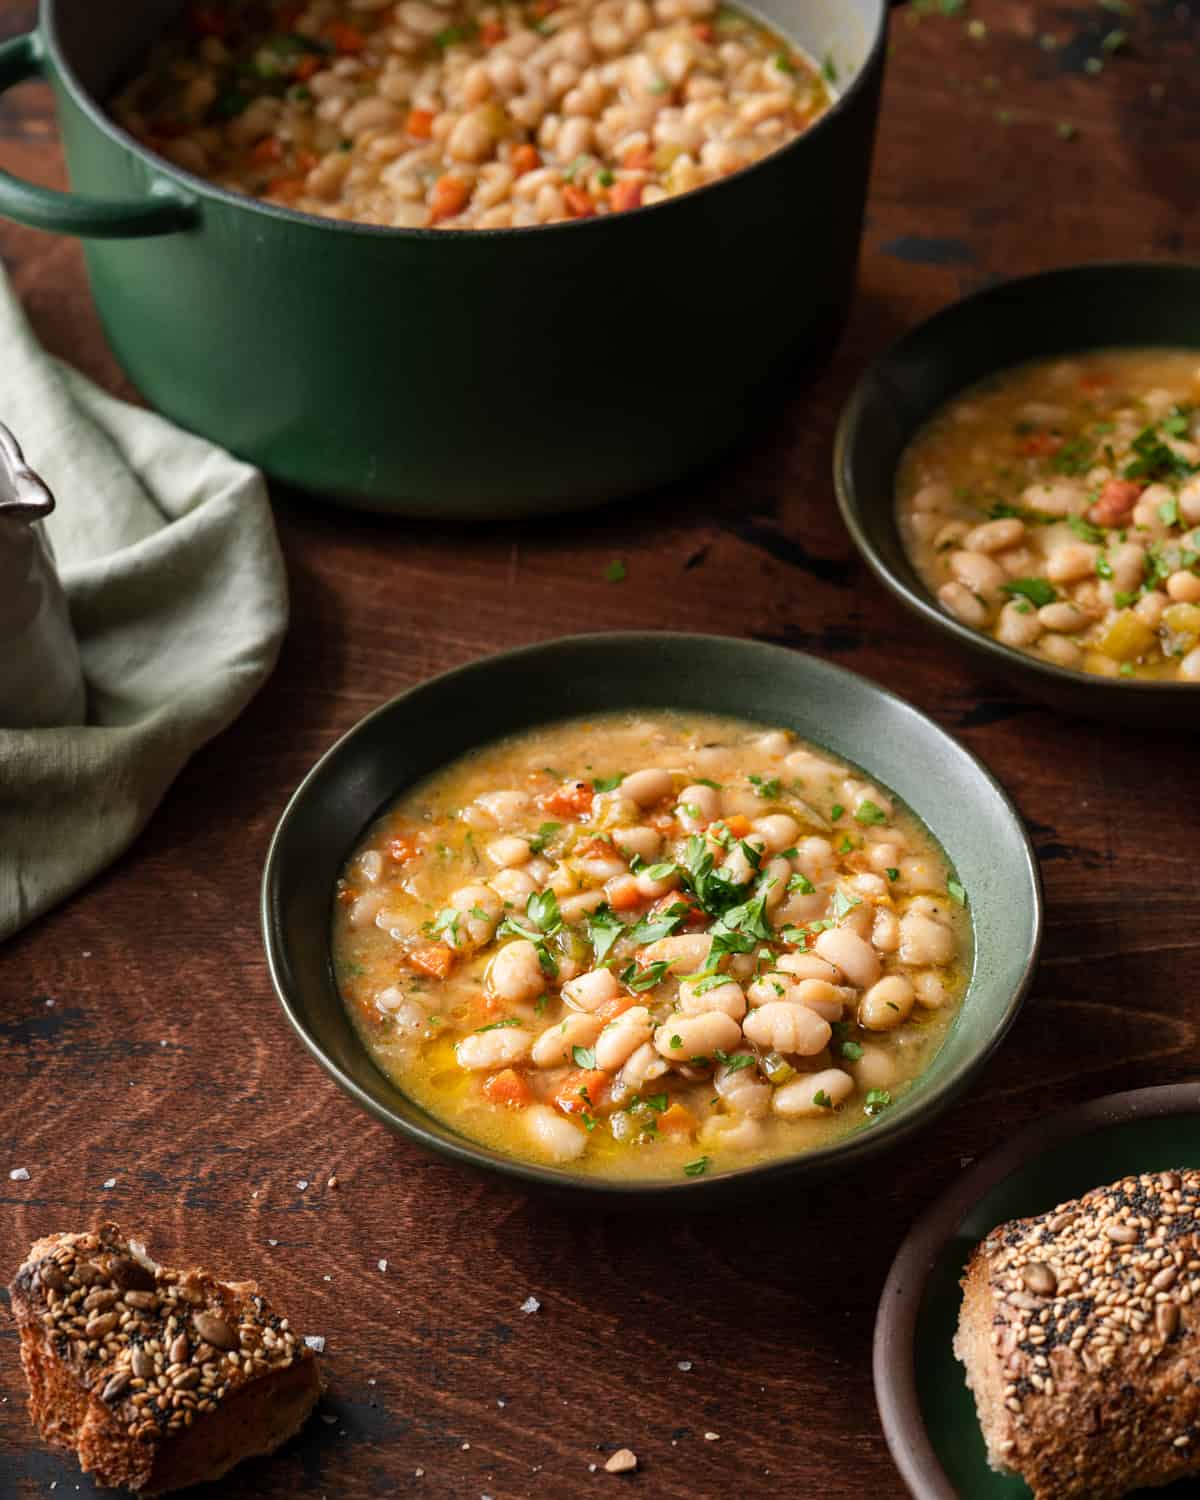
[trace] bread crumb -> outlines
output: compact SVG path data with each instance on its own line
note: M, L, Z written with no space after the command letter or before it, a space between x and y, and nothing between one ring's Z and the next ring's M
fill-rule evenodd
M308 1335L304 1337L304 1342L307 1347L317 1353L324 1353L326 1342L324 1336Z
M17 1181L30 1181L30 1172L24 1167L19 1167L9 1171L10 1180Z
M541 1305L538 1299L531 1295L520 1305L520 1310L526 1314L531 1314L535 1313L539 1310Z
M721 1435L714 1431L708 1431L704 1433L704 1439L707 1441L718 1441Z
M617 1474L635 1471L638 1466L638 1460L636 1454L628 1448L622 1448L613 1454L606 1463L604 1467L607 1472Z
M115 1187L117 1183L117 1179L114 1177L105 1180L102 1185L104 1189L109 1190Z
M310 1186L308 1179L300 1179L296 1181L296 1186L299 1191L305 1191Z
M682 1360L677 1362L677 1367L680 1371L685 1373L691 1371L693 1367L693 1362L689 1360Z
M385 1257L377 1261L379 1272L386 1272L388 1268L388 1261Z
M336 1189L339 1184L339 1180L336 1174L332 1174L327 1181L327 1188L332 1189Z
M268 1238L267 1242L269 1246L273 1247L277 1247L279 1243L278 1239Z
M423 1477L425 1472L423 1468L419 1467L415 1469L414 1474L415 1477L419 1478Z

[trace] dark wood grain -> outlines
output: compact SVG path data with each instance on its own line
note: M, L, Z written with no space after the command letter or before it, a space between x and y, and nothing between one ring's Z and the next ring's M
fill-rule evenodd
M988 279L1085 258L1196 254L1200 247L1200 96L1196 5L1140 4L1129 22L1094 4L974 0L982 41L956 20L897 10L859 297L852 325L830 370L764 423L744 452L700 481L580 520L476 529L379 522L279 492L276 510L295 600L291 634L275 677L241 720L188 766L136 848L91 888L0 950L0 1269L11 1270L35 1235L110 1215L145 1229L166 1260L192 1255L231 1273L258 1273L303 1330L325 1335L330 1392L323 1415L286 1453L220 1486L222 1497L562 1497L629 1486L657 1500L767 1493L840 1500L903 1495L878 1428L869 1374L873 1306L900 1235L924 1206L997 1137L1058 1106L1114 1089L1186 1079L1197 1071L1196 754L1192 743L1066 722L982 683L888 600L859 564L837 519L829 474L835 416L861 365L901 329ZM815 650L894 687L961 736L999 775L1036 829L1051 917L1038 985L1010 1039L971 1097L867 1181L847 1179L735 1217L672 1222L568 1214L419 1154L355 1111L299 1048L271 995L256 926L257 880L270 831L289 792L319 752L374 704L426 676L494 649L578 630L641 627L714 628ZM46 344L118 393L130 391L102 340L74 244L5 225L0 250ZM91 1492L69 1464L39 1448L26 1422L13 1332L0 1330L0 1495ZM0 162L45 182L63 181L46 92L29 87L0 106ZM621 1444L638 1451L642 1472L624 1481L589 1470ZM1116 24L1132 34L1097 77L1082 66ZM31 4L0 0L0 34L29 24ZM602 579L611 557L628 562L624 585Z

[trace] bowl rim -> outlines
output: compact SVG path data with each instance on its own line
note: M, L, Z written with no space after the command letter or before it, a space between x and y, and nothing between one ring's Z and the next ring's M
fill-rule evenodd
M272 203L221 187L149 150L114 119L78 78L58 35L56 11L58 0L42 0L33 34L44 39L58 76L75 104L97 128L120 144L156 175L178 181L194 197L248 210L278 220L299 224L315 231L370 238L473 243L518 240L534 235L586 232L603 225L670 210L684 200L717 192L794 153L805 141L824 133L832 121L848 112L850 102L859 98L885 58L891 0L874 0L879 10L872 30L868 21L868 47L849 85L813 124L784 146L738 172L671 198L617 215L600 215L552 224L490 229L466 228L449 232L426 227L410 228L337 220Z
M1165 273L1200 279L1200 260L1143 259L1139 260L1101 260L1070 264L996 282L952 301L897 337L861 373L841 410L834 441L833 476L838 508L854 543L876 578L906 607L936 629L955 638L959 645L1004 667L1011 676L1021 672L1042 680L1047 692L1058 689L1071 694L1086 692L1098 696L1118 692L1125 703L1137 696L1157 698L1196 692L1196 684L1176 680L1108 678L1055 665L1008 645L964 624L939 607L924 586L914 587L890 567L876 547L872 528L863 519L851 450L863 422L863 411L870 388L877 383L886 385L888 368L916 343L939 335L960 317L993 299L999 300L1019 288L1033 288L1085 276ZM1080 353L1112 346L1080 340ZM1010 363L994 369L993 376L1018 366ZM955 387L959 396L977 381Z
M294 1031L317 1062L356 1103L397 1133L421 1147L477 1169L492 1170L526 1185L609 1196L612 1200L647 1201L669 1195L679 1202L739 1194L752 1179L755 1190L802 1175L816 1175L826 1166L853 1167L910 1138L959 1098L994 1054L1015 1022L1035 976L1044 930L1044 899L1040 871L1029 833L1017 807L989 768L969 749L922 711L872 680L810 654L740 637L665 631L593 632L552 638L475 659L412 685L366 714L320 755L287 800L271 838L260 885L261 932L273 989ZM418 1122L400 1117L343 1070L308 1029L283 979L287 947L276 901L285 841L293 821L303 816L315 785L328 774L354 740L420 693L468 678L499 663L586 648L657 650L665 641L701 650L713 645L775 656L781 664L857 685L920 722L925 730L965 759L974 773L983 778L1018 836L1031 903L1030 942L1016 983L982 1044L912 1109L887 1117L826 1147L710 1176L640 1179L590 1177L535 1165L458 1136L449 1138L427 1131ZM484 732L473 743L490 743ZM360 830L347 833L347 845Z
M971 1209L984 1197L1050 1147L1077 1136L1082 1136L1130 1121L1200 1113L1200 1083L1178 1083L1128 1090L1101 1096L1030 1123L1013 1138L991 1150L954 1182L917 1218L900 1245L879 1298L873 1338L872 1367L876 1402L889 1452L914 1500L961 1500L938 1458L922 1415L916 1379L916 1331L930 1275Z

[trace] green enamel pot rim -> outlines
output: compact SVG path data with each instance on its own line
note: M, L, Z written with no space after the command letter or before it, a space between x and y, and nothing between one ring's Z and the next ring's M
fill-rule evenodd
M1061 667L1023 652L962 623L940 608L922 584L914 585L891 568L874 541L882 522L860 494L850 451L865 417L869 388L876 382L886 385L889 367L931 336L944 336L954 325L993 301L1000 302L1019 289L1040 289L1049 297L1061 283L1102 274L1118 279L1131 274L1164 273L1194 279L1200 296L1200 261L1142 260L1089 262L1057 268L998 283L957 300L902 335L863 373L843 408L835 438L834 481L840 511L852 539L877 579L913 613L972 653L1001 667L1009 678L1027 677L1040 683L1039 694L1043 699L1053 697L1057 688L1075 698L1090 697L1111 707L1116 699L1133 709L1137 698L1157 700L1198 693L1197 685L1176 681L1106 678ZM1087 325L1081 320L1078 350L1108 347L1104 339L1089 338ZM975 382L973 378L958 388L959 393Z
M674 198L617 215L598 216L555 224L503 229L463 229L450 232L431 229L412 229L335 220L267 202L220 187L152 152L115 121L79 81L63 49L56 30L54 0L42 0L35 37L48 51L56 72L78 108L103 132L117 140L152 172L183 184L194 199L207 200L326 233L363 237L470 242L519 239L534 234L586 233L606 224L612 231L614 221L641 220L647 215L668 214L682 199L719 193L735 180L743 180L759 173L780 158L804 149L806 142L824 135L835 119L848 110L874 74L886 46L890 0L878 0L878 14L868 48L849 86L839 94L829 110L792 142L737 173Z
M739 638L671 632L611 632L562 637L479 659L419 683L369 713L322 754L289 799L271 840L260 889L262 930L272 985L290 1023L309 1052L344 1091L375 1118L422 1147L471 1166L491 1170L530 1187L603 1196L616 1207L664 1200L706 1208L717 1198L745 1196L748 1185L754 1192L855 1166L903 1143L959 1097L1000 1045L1017 1016L1033 979L1043 931L1043 897L1037 860L1021 816L1000 783L975 755L912 705L868 679L804 653ZM651 681L656 703L664 652L696 654L700 661L713 651L755 662L799 699L821 687L879 707L893 731L898 720L911 731L904 740L927 766L952 757L1011 830L1015 844L1003 902L1025 902L1029 937L1015 980L1002 995L981 957L980 924L971 907L975 952L965 1006L972 1001L987 1014L971 1051L934 1086L918 1087L870 1125L826 1147L707 1177L628 1180L583 1176L522 1161L457 1135L448 1138L399 1113L345 1071L306 1022L287 978L291 968L281 885L292 828L312 816L331 783L347 776L346 762L357 741L385 736L385 725L406 715L419 727L429 700L453 691L473 707L476 726L448 760L497 738L478 706L486 700L488 675L507 665L533 666L547 682L582 661L591 667L594 652L620 661L620 680L628 681L640 672ZM734 679L733 696L744 695L743 707L715 706L662 689L661 707L742 715L753 722L764 722L749 668ZM298 976L322 992L320 1008L338 1004L326 942L323 973ZM807 737L871 772L871 758L810 731ZM522 720L526 727L598 711L593 707L564 702L563 711ZM338 867L377 809L341 835ZM648 706L635 696L624 703L613 697L612 709ZM382 1091L391 1087L370 1065Z
M921 1216L900 1246L880 1298L873 1343L873 1381L881 1422L892 1458L915 1500L963 1500L944 1470L929 1435L921 1409L917 1381L917 1330L928 1280L974 1205L1053 1146L1133 1121L1200 1114L1200 1084L1183 1083L1125 1091L1097 1098L1033 1123L974 1165ZM1097 1149L1097 1187L1106 1182L1102 1153Z

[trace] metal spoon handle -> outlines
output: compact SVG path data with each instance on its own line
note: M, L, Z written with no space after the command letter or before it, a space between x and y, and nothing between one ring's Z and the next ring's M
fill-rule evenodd
M0 422L0 517L12 517L31 522L48 516L55 508L54 496L40 476L27 465L21 448L12 432Z

